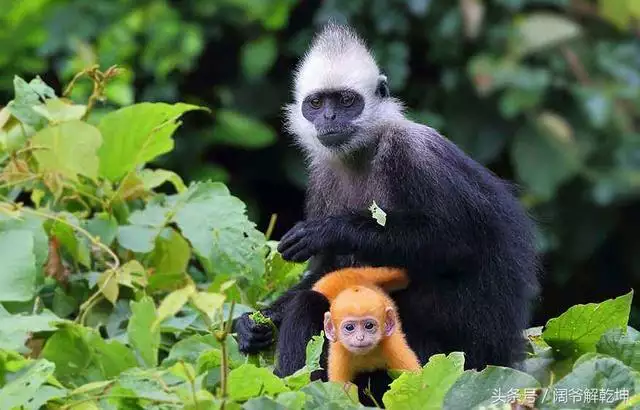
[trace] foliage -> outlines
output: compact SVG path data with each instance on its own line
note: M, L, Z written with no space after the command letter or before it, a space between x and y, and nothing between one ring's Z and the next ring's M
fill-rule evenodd
M104 109L129 105L134 101L184 101L213 108L213 116L201 116L184 126L175 148L166 137L149 149L148 155L171 151L169 155L154 159L154 164L175 171L188 181L208 179L225 182L246 201L251 218L264 228L272 212L280 213L276 236L301 217L300 191L306 183L301 159L282 130L281 108L288 100L292 70L316 28L330 17L349 21L368 39L390 81L393 93L407 102L410 116L438 129L476 159L522 187L522 201L540 223L539 248L546 255L547 277L542 318L567 308L567 294L574 303L586 301L599 291L605 298L624 291L623 284L640 282L639 239L632 227L637 225L639 178L640 49L637 40L640 11L637 0L483 0L439 1L426 0L322 1L268 0L170 1L95 0L89 8L85 0L0 0L2 31L0 35L0 94L10 99L11 73L45 74L55 82L66 83L81 69L96 64L106 67L117 63L125 69L105 91L110 107L98 104L94 110L96 121ZM138 161L147 161L146 154L130 152L131 158L120 158L116 141L100 150L102 174L115 179ZM92 93L91 83L78 83L73 89L73 97L83 100ZM145 174L147 187L165 176ZM76 149L92 152L90 137ZM59 129L52 129L37 138L52 139ZM84 172L93 174L96 169L75 163Z
M95 67L83 72L94 84L94 92L85 106L60 97L38 78L28 83L15 77L15 97L1 112L0 219L0 400L7 409L147 408L168 409L304 409L362 409L355 386L311 380L311 373L321 368L324 334L317 335L308 343L306 365L293 375L281 379L273 374L274 354L243 357L231 332L233 319L283 291L301 275L304 266L284 262L274 250L275 245L248 220L243 203L220 182L197 182L186 185L175 173L147 167L149 161L171 150L178 119L190 111L207 111L199 106L185 104L141 103L117 109L94 119L90 99L100 99L119 70L113 67L104 72ZM481 371L464 370L464 352L434 355L420 372L398 374L382 401L388 409L484 407L514 402L547 410L585 405L587 392L577 403L575 391L604 392L600 404L624 406L640 398L639 332L628 326L632 292L601 303L575 306L540 329L529 330L529 354L518 369L490 366ZM573 403L553 400L561 389L573 392ZM155 188L168 184L174 193L158 193ZM254 320L272 325L270 320L254 312Z

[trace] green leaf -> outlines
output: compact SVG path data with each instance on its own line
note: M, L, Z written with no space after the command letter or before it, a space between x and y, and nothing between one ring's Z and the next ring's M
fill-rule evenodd
M520 20L517 25L520 35L517 49L520 55L525 55L549 48L581 36L582 30L580 26L567 18L559 14L553 13L537 12L539 13L530 13Z
M228 190L223 184L209 182L192 185L186 193L176 198L182 204L178 206L172 221L176 223L184 236L189 240L196 254L201 257L206 270L218 274L229 275L233 277L244 276L250 279L255 279L264 275L264 256L260 253L264 248L265 242L264 235L255 228L255 224L249 221L245 212L245 204L237 198L230 195Z
M631 20L632 14L630 13L631 9L631 4L635 4L637 0L598 0L598 8L601 16L613 24L618 28L622 30L627 29Z
M445 395L453 384L464 371L464 354L457 352L453 352L448 355L440 354L431 356L428 362L421 371L416 373L404 372L390 384L390 389L383 395L383 402L386 408L397 409L438 409L442 408Z
M89 233L98 238L103 243L108 246L110 246L117 235L118 229L118 223L114 216L105 212L97 213L91 219L86 222L86 228Z
M564 140L559 139L548 133L530 126L525 126L518 134L512 146L511 155L519 180L523 181L530 189L534 193L544 200L550 200L560 185L575 175L580 169L582 162L581 152L574 139ZM539 166L544 163L544 167Z
M622 329L611 329L604 334L596 344L596 352L611 356L621 361L635 370L640 371L640 340L629 332Z
M79 263L88 268L91 268L91 262L89 245L85 238L77 236L75 229L68 224L57 221L48 221L44 223L48 228L49 235L55 237L74 260ZM76 226L80 225L80 221L72 215L59 215L58 217L67 221Z
M48 257L49 251L49 239L43 225L42 219L22 212L18 219L0 212L0 234L2 231L17 230L22 230L29 231L33 234L34 244L34 249L36 268L39 276Z
M32 141L35 146L42 147L43 149L34 150L33 154L38 162L40 170L60 174L75 181L78 174L95 179L98 173L98 149L102 143L102 138L98 129L82 121L73 120L44 128L33 136Z
M311 338L307 344L306 349L306 356L305 365L307 369L311 372L322 369L320 362L320 358L322 354L324 346L325 337L322 331L320 335L316 335Z
M289 392L283 392L277 396L276 401L284 406L288 410L302 410L306 408L307 397L305 393L298 391L291 391Z
M171 136L180 124L177 120L183 114L188 111L205 109L197 106L179 103L172 105L161 103L140 103L117 110L102 117L98 127L103 137L103 143L98 152L100 163L99 174L115 182L139 166L152 160L159 156L172 150L175 143Z
M503 396L510 395L515 391L519 394L525 395L529 398L531 392L535 392L535 389L540 387L539 382L534 378L527 374L511 368L494 366L487 366L483 371L479 372L472 370L466 371L460 376L447 393L444 398L443 409L459 409L462 402L466 408L474 408L492 405L503 400Z
M191 257L191 249L188 242L173 228L165 228L156 239L155 247L151 257L151 261L150 266L155 269L155 275L164 275L181 274L186 272L189 261Z
M158 356L158 351L160 344L160 329L151 327L156 319L156 310L154 302L150 297L145 296L140 301L131 303L132 316L128 324L127 331L129 343L138 354L146 367L153 367L157 366Z
M181 177L174 172L162 169L158 169L152 170L148 169L144 169L138 175L142 182L146 190L150 191L160 186L166 182L170 182L174 187L178 193L185 191L186 187Z
M62 99L54 98L45 100L44 105L37 105L32 107L34 111L46 118L50 122L56 123L75 120L81 120L86 112L86 106L73 104Z
M224 110L220 110L216 112L216 125L213 136L214 141L228 145L251 149L260 149L272 145L276 140L276 134L270 127L250 117L234 111Z
M118 283L116 277L116 272L112 270L107 270L100 275L98 279L97 283L99 290L107 300L109 300L114 306L116 303L118 298L119 292L119 288Z
M592 409L613 408L623 400L619 394L623 391L628 398L640 392L640 373L631 369L615 358L605 357L594 357L594 358L577 363L572 371L554 384L552 389L548 389L542 394L538 409L564 409L569 408ZM592 397L591 401L587 403L585 392L591 393ZM569 394L561 396L562 392L577 392L578 394ZM599 394L604 391L604 397Z
M118 242L123 248L139 253L147 253L154 250L155 241L160 232L160 229L156 228L138 225L118 226L117 238Z
M207 315L212 321L216 318L225 301L225 295L217 293L202 292L198 292L191 295L191 301L195 306L198 310Z
M53 89L48 86L38 77L27 83L21 78L15 75L14 80L15 99L7 105L9 112L24 124L34 127L41 125L44 121L42 116L33 109L33 106L40 105L42 100L46 98L55 98L55 93Z
M625 328L627 324L633 295L633 290L625 295L599 303L582 304L574 306L558 317L548 321L543 332L543 340L553 348L554 355L565 358L576 358L584 353L596 351L596 345L598 341L607 330L614 328Z
M307 408L316 410L345 409L357 409L362 407L359 403L357 387L353 384L347 384L335 382L329 382L323 383L319 381L314 381L300 390L302 392L306 394L308 399L307 404Z
M152 329L155 329L158 324L169 317L174 316L189 300L190 296L196 292L196 287L192 284L190 284L185 287L172 292L163 299L157 311L156 321L153 322Z
M282 404L270 398L264 396L249 400L242 406L243 410L290 410L290 408L286 407Z
M244 74L248 79L255 79L263 76L272 66L277 56L277 45L275 37L271 35L267 35L262 37L255 41L246 43L242 48L242 66Z
M34 237L32 231L20 230L13 230L9 231L0 232L0 260L2 264L2 273L0 276L0 301L24 301L32 299L35 295L36 275L36 271L34 249Z
M49 310L45 310L37 315L27 315L23 314L5 315L0 314L0 349L7 349L22 353L28 353L28 349L24 346L31 333L56 330L51 323L62 320Z
M273 395L283 392L289 391L283 380L274 375L269 369L263 368L259 368L250 364L245 364L229 372L228 380L228 386L230 398L236 401L243 401L262 394Z
M22 368L13 376L11 381L5 385L0 390L0 402L5 409L19 408L22 406L28 406L32 400L49 377L53 375L55 365L47 360L40 359L29 364Z
M64 384L78 386L88 383L114 378L125 370L136 366L137 362L132 351L116 340L106 341L95 330L76 325L64 325L52 336L48 339L40 356L56 364L55 376Z

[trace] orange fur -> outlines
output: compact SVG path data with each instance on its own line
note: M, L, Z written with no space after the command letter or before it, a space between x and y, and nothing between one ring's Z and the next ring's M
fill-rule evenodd
M330 345L328 361L328 378L332 381L350 382L358 373L380 369L408 370L415 371L422 368L416 355L406 342L394 302L383 290L396 290L407 286L408 280L403 270L388 268L348 268L329 273L316 283L313 289L325 295L331 303L330 307L331 319L338 335L340 324L346 316L374 316L378 321L382 333L384 329L387 309L391 307L395 320L395 331L389 336L383 336L379 344L371 351L362 355L355 355L342 345L339 335L338 340Z
M323 294L331 302L335 299L338 294L349 287L359 285L373 285L381 288L388 292L405 288L408 284L408 278L404 270L394 268L380 267L366 267L364 268L345 268L329 273L322 278L314 285L313 290Z

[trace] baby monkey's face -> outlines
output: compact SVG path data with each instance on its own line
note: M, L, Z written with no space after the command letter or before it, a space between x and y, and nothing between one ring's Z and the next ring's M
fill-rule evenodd
M382 338L382 329L379 322L375 317L366 316L364 317L350 317L344 318L340 324L339 331L339 337L340 341L346 349L355 354L360 355L368 353L376 347Z

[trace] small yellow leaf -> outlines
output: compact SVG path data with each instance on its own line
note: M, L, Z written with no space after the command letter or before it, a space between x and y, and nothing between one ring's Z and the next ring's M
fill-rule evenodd
M119 291L118 283L116 279L116 273L112 270L108 270L103 273L99 276L97 283L100 291L108 301L109 300L114 306L118 299Z
M196 307L198 309L209 316L209 318L213 320L217 312L222 308L225 299L225 295L217 293L199 292L191 295L191 301Z

